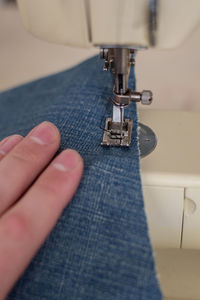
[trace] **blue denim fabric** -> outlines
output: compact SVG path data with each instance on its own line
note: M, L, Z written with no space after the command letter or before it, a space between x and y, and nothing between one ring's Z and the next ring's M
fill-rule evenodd
M82 155L85 165L84 175L79 188L69 207L65 210L54 229L8 297L8 299L31 300L39 299L46 300L56 299L71 300L152 300L158 300L162 298L156 275L151 245L149 239L141 187L139 159L137 136L137 114L135 105L131 105L125 114L134 120L132 143L130 149L114 148L102 148L100 145L103 133L100 127L104 127L105 117L110 116L112 106L107 99L112 93L112 82L110 74L102 71L102 61L95 57L71 69L30 83L0 94L0 138L15 133L26 135L33 126L45 120L55 123L61 131L62 141L60 150L70 147L76 149Z

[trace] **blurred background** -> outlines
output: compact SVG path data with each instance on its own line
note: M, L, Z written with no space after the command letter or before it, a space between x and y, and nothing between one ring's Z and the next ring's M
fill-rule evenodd
M0 0L0 91L5 90L40 77L66 69L95 54L99 53L98 48L86 49L76 48L53 44L38 39L33 36L24 29L14 0ZM200 25L184 43L176 49L170 50L147 50L139 51L136 58L137 90L148 89L152 90L154 94L154 102L147 109L168 109L188 111L193 111L200 110L200 103L199 99L200 91L200 58L199 54L200 50ZM144 105L141 109L145 109Z

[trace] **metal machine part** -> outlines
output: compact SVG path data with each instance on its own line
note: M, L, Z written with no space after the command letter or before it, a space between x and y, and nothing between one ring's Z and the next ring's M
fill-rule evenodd
M151 104L153 96L151 91L145 90L141 92L137 92L132 90L128 87L128 83L131 65L132 67L135 63L135 59L134 57L136 49L129 47L117 47L113 47L101 48L100 53L100 57L104 59L104 66L103 70L107 70L110 69L110 71L113 76L113 98L109 99L113 105L113 111L112 118L107 118L103 137L102 146L122 146L129 147L131 142L132 126L132 120L126 119L124 117L124 109L133 102L140 102L145 105ZM139 140L142 144L148 140L142 137L144 130L140 132L140 136ZM148 145L152 145L153 149L155 147L155 143L152 140L152 143L148 143ZM144 148L141 144L139 149L143 149ZM151 140L152 136L151 135L147 138Z
M113 122L112 118L107 118L106 121L106 125L104 131L103 139L102 144L104 146L123 146L127 147L130 145L132 128L132 120L126 119L125 119L123 123L119 122ZM122 128L120 127L123 126Z
M155 134L151 128L141 123L139 123L138 127L138 131L139 145L140 157L142 158L146 156L152 152L155 148L157 144L157 139Z

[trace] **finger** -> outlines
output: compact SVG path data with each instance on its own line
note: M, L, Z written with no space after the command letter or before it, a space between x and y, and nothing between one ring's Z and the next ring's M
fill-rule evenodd
M8 140L9 136L6 137L2 140L0 142L0 146L5 142Z
M57 128L52 124L48 122L44 122L38 126L31 131L25 138L8 153L0 163L0 193L1 197L0 202L0 215L23 194L30 185L49 162L57 150L59 146L60 142L60 136Z
M8 137L6 137L2 140L0 142L0 148L1 150L1 146L5 143L7 143L5 142L9 139L9 135ZM4 156L4 151L2 154L0 150L0 161Z
M69 202L73 195L80 181L83 169L83 162L78 153L72 150L65 150L56 158L40 176L33 186L27 192L20 201L15 204L0 220L0 281L4 296L22 273L55 224L63 209ZM0 293L0 300L2 295Z
M22 136L18 135L12 135L8 137L7 137L3 140L1 141L0 146L0 162L3 158L3 157L11 151L23 138Z

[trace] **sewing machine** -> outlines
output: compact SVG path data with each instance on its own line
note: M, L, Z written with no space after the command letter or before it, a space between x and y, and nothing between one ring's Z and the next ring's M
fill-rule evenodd
M132 120L126 119L126 107L133 102L141 102L145 104L150 104L152 100L152 92L147 90L139 92L128 89L128 82L130 69L135 63L137 51L144 51L149 47L164 48L173 48L180 45L198 23L200 18L200 4L199 0L82 0L17 0L25 28L36 36L47 41L80 47L88 47L95 46L100 48L100 55L104 61L104 70L110 70L113 76L113 96L110 100L113 105L113 115L106 120L105 129L102 141L102 146L122 146L129 147L131 139ZM140 125L139 135L141 156L144 156L154 150L150 155L141 160L141 165L144 195L152 240L155 247L187 248L200 249L200 240L190 233L200 228L198 203L200 196L200 167L198 163L198 156L200 152L200 146L194 129L200 128L200 118L198 114L177 112L154 112L149 110L139 112L139 120L147 125ZM156 139L153 129L158 137L158 144L155 149ZM190 164L186 163L190 158Z
M135 63L135 55L137 51L151 47L167 48L176 46L181 43L186 36L193 28L199 20L199 5L198 0L187 1L179 0L174 1L156 0L105 0L101 1L97 0L77 0L55 1L43 0L42 2L38 0L31 1L19 0L19 6L25 27L35 35L46 40L69 45L85 47L94 46L101 48L100 55L105 61L104 70L110 70L113 76L113 97L109 99L113 105L113 110L112 117L106 119L106 121L102 143L103 146L122 146L129 147L131 142L132 126L132 120L126 119L124 112L125 108L133 102L140 102L145 105L151 104L153 97L151 91L147 90L140 92L133 91L128 88L128 84L130 69ZM139 144L141 157L143 157L151 152L156 147L156 137L153 131L147 126L139 123ZM182 11L177 15L178 8ZM187 19L184 18L187 13Z

